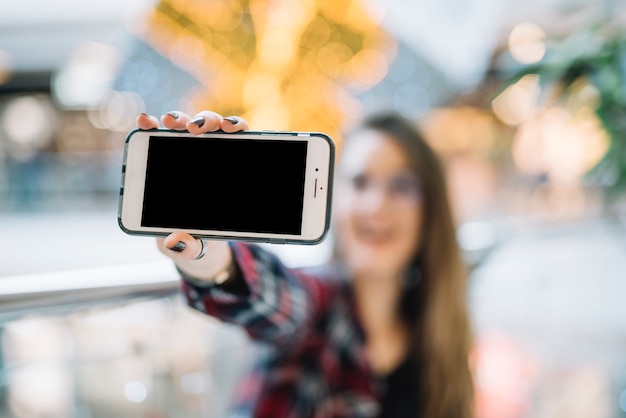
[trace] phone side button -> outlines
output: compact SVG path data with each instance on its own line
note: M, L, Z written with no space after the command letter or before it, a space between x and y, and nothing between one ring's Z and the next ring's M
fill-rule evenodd
M283 239L270 239L269 242L271 244L286 244L285 240Z

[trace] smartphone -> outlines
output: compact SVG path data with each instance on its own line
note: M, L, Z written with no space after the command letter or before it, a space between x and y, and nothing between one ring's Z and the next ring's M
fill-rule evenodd
M163 236L176 231L186 232L197 238L236 240L272 243L316 244L323 241L329 229L330 223L335 145L330 136L320 132L246 131L234 133L214 132L201 135L193 135L185 131L155 130L132 130L125 140L118 214L118 223L123 231L132 235Z

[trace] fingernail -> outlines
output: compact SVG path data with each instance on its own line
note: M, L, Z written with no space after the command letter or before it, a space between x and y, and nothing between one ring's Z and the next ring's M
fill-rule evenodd
M201 116L199 116L195 118L190 122L194 124L201 128L205 123L205 121L203 117Z
M139 114L146 117L150 117L149 116L147 113L143 112L142 112Z
M183 251L186 247L186 245L184 242L180 241L179 241L172 247L168 247L169 250L179 253Z
M166 114L172 117L177 120L179 119L180 115L176 112L169 112Z
M235 116L232 116L228 117L224 117L224 120L226 120L232 124L235 125L239 122L238 118L234 117Z

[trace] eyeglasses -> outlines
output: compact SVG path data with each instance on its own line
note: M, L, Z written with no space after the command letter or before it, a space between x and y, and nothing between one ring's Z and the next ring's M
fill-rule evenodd
M413 204L419 202L422 197L421 187L416 177L408 173L395 175L385 179L379 179L363 174L345 177L342 180L347 184L354 195L358 198L369 195L374 191L383 192L390 200L400 203Z

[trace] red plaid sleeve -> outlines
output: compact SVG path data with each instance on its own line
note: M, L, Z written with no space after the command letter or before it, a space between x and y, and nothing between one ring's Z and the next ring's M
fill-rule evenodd
M190 306L195 309L230 323L241 325L252 338L280 345L294 341L329 300L328 292L318 280L311 279L297 271L285 267L275 255L257 245L246 243L234 242L230 244L234 259L249 289L248 295L230 293L218 286L206 287L199 287L188 281L183 281L183 292Z

